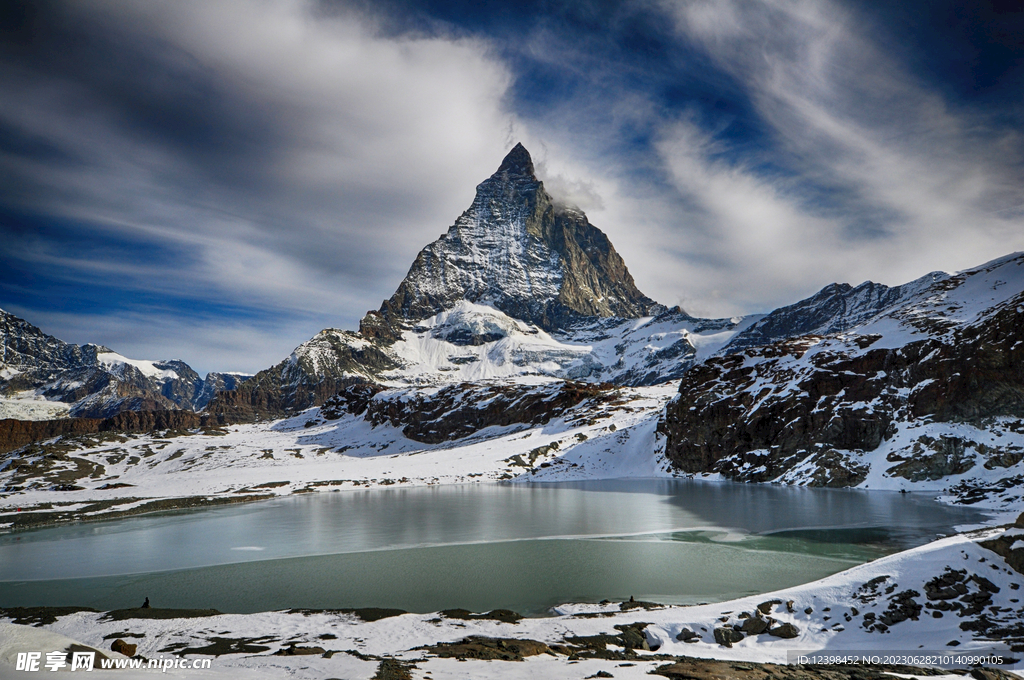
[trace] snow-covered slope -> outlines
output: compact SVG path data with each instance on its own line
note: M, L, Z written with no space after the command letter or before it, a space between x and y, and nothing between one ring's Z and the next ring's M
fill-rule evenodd
M501 380L531 384L551 380L576 380L638 386L660 384L680 378L693 364L718 351L759 316L724 319L696 319L676 309L662 309L658 315L632 319L595 317L564 329L550 332L484 304L461 300L442 312L401 328L394 339L385 340L350 331L327 329L294 350L290 357L216 400L209 410L235 420L278 417L321 404L350 384L367 382L390 387L410 386L435 387L468 381Z
M670 386L627 388L556 382L516 386L498 381L434 388L397 388L360 392L358 383L323 407L310 409L289 419L181 432L158 432L138 434L104 433L67 437L0 455L0 530L150 510L248 500L254 497L380 486L480 482L520 478L526 480L562 479L567 480L667 476L668 461L657 453L656 425L663 407L674 391Z
M463 301L450 309L422 321L402 335L390 348L401 367L382 374L383 379L403 383L437 383L505 377L533 376L637 385L667 382L681 375L690 365L720 348L752 319L694 319L675 309L662 311L659 315L632 319L613 318L595 320L550 333L529 323L512 318L492 307Z

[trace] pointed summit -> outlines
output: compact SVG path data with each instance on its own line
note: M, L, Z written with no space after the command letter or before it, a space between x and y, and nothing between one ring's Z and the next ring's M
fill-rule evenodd
M497 173L507 172L511 174L517 174L535 177L535 172L530 153L521 143L517 143L510 152L506 155L498 169Z
M422 249L393 296L376 312L367 315L360 327L367 334L393 338L403 322L422 320L454 307L462 300L490 305L511 316L550 330L565 328L584 318L607 317L637 318L648 314L657 304L637 289L625 265L605 234L591 224L580 210L558 207L535 176L530 153L519 143L504 158L497 172L478 185L474 202L439 239Z

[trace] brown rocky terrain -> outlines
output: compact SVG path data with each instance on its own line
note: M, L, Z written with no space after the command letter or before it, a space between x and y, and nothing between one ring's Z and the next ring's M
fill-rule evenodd
M104 432L149 432L163 430L181 430L225 424L225 420L220 416L202 415L182 410L146 410L123 412L109 418L74 418L40 421L25 421L10 419L0 420L0 453L14 450L32 443L66 435L80 435Z

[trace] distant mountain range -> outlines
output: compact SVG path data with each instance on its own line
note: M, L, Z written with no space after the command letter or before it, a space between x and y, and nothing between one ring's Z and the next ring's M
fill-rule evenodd
M231 373L210 373L203 379L183 361L149 361L128 359L108 348L95 344L72 345L46 334L31 324L0 309L0 397L0 415L17 418L26 415L64 415L73 417L106 418L124 411L202 410L218 390L234 389L250 376Z
M965 423L983 429L1003 418L1024 418L1024 255L1014 255L953 276L938 271L901 286L832 284L806 299L766 314L724 319L701 319L659 304L642 293L610 241L579 209L557 203L536 177L529 153L517 144L492 176L479 185L473 203L443 235L421 251L393 295L363 318L357 331L325 329L278 364L250 377L216 372L201 378L182 361L133 361L99 345L69 346L12 315L0 312L0 394L10 415L39 419L55 415L105 417L128 410L199 410L223 423L279 418L318 405L362 413L372 395L398 389L425 389L419 401L436 410L463 408L446 400L491 394L497 384L511 404L534 386L568 381L603 388L682 381L678 398L668 405L661 429L669 458L684 472L713 471L737 479L768 480L814 465L821 484L846 485L863 478L857 452L874 451L883 439L906 435L908 457L931 462L907 464L910 475L942 474L980 442L933 433L934 422ZM369 410L396 426L415 418L407 394L393 405ZM444 438L488 426L487 419L476 413L424 437ZM995 466L1022 456L987 445ZM929 434L910 436L908 428L929 423ZM592 394L594 390L574 387L558 394ZM478 387L444 391L448 386L467 384ZM536 418L537 408L516 404Z

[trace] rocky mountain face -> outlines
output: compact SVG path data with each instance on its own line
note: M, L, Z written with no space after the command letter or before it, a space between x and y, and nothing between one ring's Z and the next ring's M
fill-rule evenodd
M660 429L667 437L666 455L685 472L717 472L729 478L747 481L776 480L828 486L848 486L866 483L871 461L883 457L887 476L916 481L962 476L963 492L969 495L972 469L998 470L1014 466L1024 458L1024 447L1006 443L1024 429L1024 255L1017 254L953 276L930 276L901 288L878 291L865 288L859 298L866 301L859 320L832 336L807 335L708 359L682 376L678 397L669 405ZM788 309L816 308L809 300Z
M219 393L209 405L208 410L230 420L242 422L277 417L321 404L351 384L376 382L382 372L398 367L386 344L376 340L368 340L357 333L334 329L326 329L295 349L289 357L275 366L258 373L232 391Z
M105 347L89 344L78 346L63 342L10 313L0 310L0 395L4 400L5 410L16 416L25 410L20 408L41 400L66 406L66 416L105 419L125 411L201 410L212 397L216 388L233 389L247 376L210 373L205 380L183 361L148 361L128 359Z
M462 300L488 304L514 318L527 321L547 331L567 328L577 321L597 317L639 318L660 307L638 290L623 261L603 232L591 225L582 211L555 203L535 175L531 156L520 143L507 154L496 172L479 185L472 205L441 238L422 249L393 296L383 303L378 313L386 326L425 319L449 309Z

